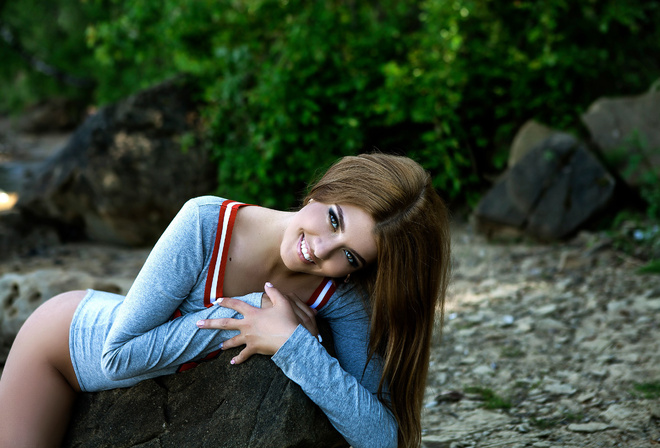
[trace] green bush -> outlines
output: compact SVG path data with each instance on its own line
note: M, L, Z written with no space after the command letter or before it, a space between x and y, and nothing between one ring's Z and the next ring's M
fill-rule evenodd
M340 156L372 149L411 155L433 173L436 184L446 198L473 201L485 178L503 168L510 142L519 126L530 117L567 130L579 130L578 114L599 96L636 93L646 89L658 76L657 54L660 44L660 0L511 1L481 0L389 0L356 2L352 0L305 1L297 0L132 0L59 0L48 3L62 7L78 3L85 18L74 21L78 28L83 25L88 48L80 53L79 66L68 66L71 71L92 76L97 81L96 99L104 104L181 72L191 73L202 87L207 135L205 139L217 160L221 195L266 205L291 206L310 178ZM44 50L43 57L57 65L62 57ZM87 70L90 55L94 56L95 69ZM22 26L32 29L37 25L24 19Z
M106 20L107 8L102 2L71 0L44 1L32 0L8 1L0 2L0 31L3 35L0 44L0 113L15 112L26 106L48 97L66 97L88 102L94 102L93 91L97 73L93 52L88 47L85 37L85 30L88 25L99 20ZM63 82L50 74L45 74L53 69L76 82Z

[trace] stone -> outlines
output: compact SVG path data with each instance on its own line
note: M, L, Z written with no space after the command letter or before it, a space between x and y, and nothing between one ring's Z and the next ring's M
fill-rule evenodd
M553 394L562 395L566 395L571 396L578 390L569 384L554 383L551 383L544 385L543 390L549 393Z
M557 309L557 305L553 304L549 304L544 306L543 306L534 310L533 309L533 314L539 317L546 317L556 313Z
M478 204L473 215L476 231L492 237L501 226L512 228L541 241L553 241L570 237L608 205L613 197L616 183L614 178L589 151L585 144L568 134L555 132L532 149L504 174Z
M46 224L37 224L29 221L16 209L0 212L0 257L6 259L18 255L32 254L39 252L45 248L60 243L60 237L55 229Z
M636 426L643 426L639 423L645 423L645 420L648 420L648 412L642 407L638 407L634 408L619 404L612 404L605 411L600 414L600 417L611 425L618 428L632 430L641 428L636 428Z
M46 222L56 226L64 239L90 239L96 241L136 246L153 244L187 199L212 192L216 185L216 172L207 149L195 142L195 136L199 131L198 105L193 99L196 93L186 78L179 78L140 92L115 104L106 106L90 117L75 131L67 144L58 152L35 169L34 178L20 194L16 207L25 217L25 223Z
M608 429L610 426L604 423L594 422L590 422L588 423L580 424L574 423L569 425L568 428L570 431L586 433L592 433L602 431Z
M486 193L479 202L472 216L476 231L491 238L496 236L501 238L502 232L507 232L509 236L516 237L523 235L523 229L526 222L526 217L509 198L508 193L507 185L504 177L494 184L492 188Z
M568 134L562 133L555 133L539 144L511 169L507 178L507 191L516 208L527 215L526 233L543 240L555 240L567 237L575 232L597 212L606 206L613 196L615 184L614 179L588 150L584 144Z
M47 99L32 105L27 108L18 119L17 126L19 130L28 133L39 133L67 131L76 127L80 122L84 114L84 105L79 102L63 97Z
M452 442L463 440L467 437L472 436L477 436L482 432L495 430L510 422L511 418L505 415L490 411L479 409L464 412L460 420L441 426L438 434L431 434L423 437L423 446L436 448L447 447L451 446Z
M487 375L491 375L495 372L494 371L492 367L487 365L480 365L472 370L473 373L479 376Z
M582 115L581 119L588 129L594 142L600 149L611 167L618 169L620 175L632 186L638 186L645 181L644 174L650 172L657 172L660 167L660 103L660 91L655 90L636 96L609 98L600 98L590 105L586 113ZM646 163L638 163L633 161L642 154Z
M551 135L555 131L547 126L532 119L525 122L515 135L511 145L508 161L508 167L510 168L526 155L531 149Z
M63 448L86 447L110 447L114 448L143 447L175 448L189 446L221 446L226 448L339 447L348 447L341 435L334 429L325 415L304 393L300 387L287 378L268 356L256 355L241 365L230 365L229 360L239 352L240 347L222 353L219 357L186 372L144 381L131 388L80 394L75 404L70 425L63 444ZM333 339L326 329L324 333L324 342Z
M99 289L114 293L125 294L130 286L130 280L108 278L102 279L96 278L84 272L55 269L40 269L25 274L17 273L8 273L0 276L0 345L9 346L13 341L20 328L31 313L45 301L60 293L72 290Z

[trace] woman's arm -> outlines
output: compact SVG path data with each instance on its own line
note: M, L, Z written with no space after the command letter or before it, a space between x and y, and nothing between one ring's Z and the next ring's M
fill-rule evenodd
M194 288L204 268L205 258L203 234L199 208L207 199L203 198L187 202L168 227L154 247L121 306L107 335L103 350L102 361L103 372L109 379L116 380L129 378L151 372L156 373L166 367L179 365L188 361L199 358L219 348L222 341L234 336L236 332L227 331L214 334L200 331L196 325L197 320L215 317L241 317L237 312L219 307L212 307L171 320L170 318ZM254 293L240 299L259 307L262 293ZM207 198L215 204L216 199Z
M336 306L332 318L328 319L333 332L338 359L331 357L314 336L296 321L291 305L276 289L266 286L266 292L273 302L273 307L266 310L256 309L230 299L222 302L222 307L231 307L246 317L242 320L224 319L204 322L203 328L232 329L238 330L242 333L224 344L224 349L246 344L246 348L235 359L238 364L256 353L271 355L273 360L291 380L300 385L303 390L325 413L333 425L354 448L371 447L397 447L397 425L395 419L383 403L378 400L375 394L380 376L380 367L375 359L367 365L368 317L364 311L359 300L345 300L342 305Z

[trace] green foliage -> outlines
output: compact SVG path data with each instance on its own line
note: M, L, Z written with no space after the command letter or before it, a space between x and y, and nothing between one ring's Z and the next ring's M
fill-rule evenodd
M106 18L106 5L102 2L74 0L42 1L38 0L0 1L0 23L3 33L8 33L0 43L0 113L15 111L27 105L48 97L59 96L90 100L90 90L65 84L50 76L43 73L44 66L54 67L70 76L95 80L95 63L92 51L88 49L83 32L89 23ZM23 57L16 48L8 43L7 39L11 40L13 44L21 46ZM28 62L28 58L34 61Z
M638 273L643 274L660 274L660 260L652 260L645 265L641 267L638 269Z
M540 429L549 429L557 426L560 424L568 424L582 421L586 416L582 413L578 413L564 412L562 416L558 418L536 418L534 417L530 418L530 423L534 426Z
M491 390L492 389L477 386L464 387L464 393L478 394L484 402L484 407L487 409L509 409L513 406L510 401L501 397Z
M473 200L485 176L501 169L506 161L506 151L517 128L530 117L567 130L579 128L578 113L601 95L638 93L658 78L659 66L649 55L657 54L660 43L660 0L537 1L453 0L310 1L295 0L59 0L47 2L9 2L1 14L5 21L18 10L23 11L12 19L31 49L50 63L96 80L95 100L106 104L180 72L191 73L203 88L206 141L216 157L221 195L267 205L291 206L309 179L339 157L375 148L412 156L432 172L436 185L446 197ZM31 20L32 12L49 9L74 18L68 21ZM14 76L13 83L18 83L17 60L0 77Z
M612 238L616 248L641 259L650 262L638 270L639 273L648 274L660 273L660 174L651 161L652 152L660 152L660 148L652 148L641 138L639 134L635 132L618 150L609 152L606 156L606 163L614 169L618 169L623 177L637 185L640 198L644 203L645 213L640 212L638 207L632 207L619 213L610 228L609 233Z
M624 210L615 217L608 232L609 237L612 239L613 245L616 249L640 259L651 262L651 264L642 269L641 273L653 273L653 260L660 260L660 222L654 219L650 219L647 215L635 210Z
M633 395L648 399L655 399L660 398L660 381L653 381L655 382L637 383L633 384Z

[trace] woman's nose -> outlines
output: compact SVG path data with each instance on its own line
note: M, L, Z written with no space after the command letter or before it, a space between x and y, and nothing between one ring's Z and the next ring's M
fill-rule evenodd
M327 239L322 238L318 238L315 242L313 250L315 256L322 260L328 259L333 249L332 242Z

